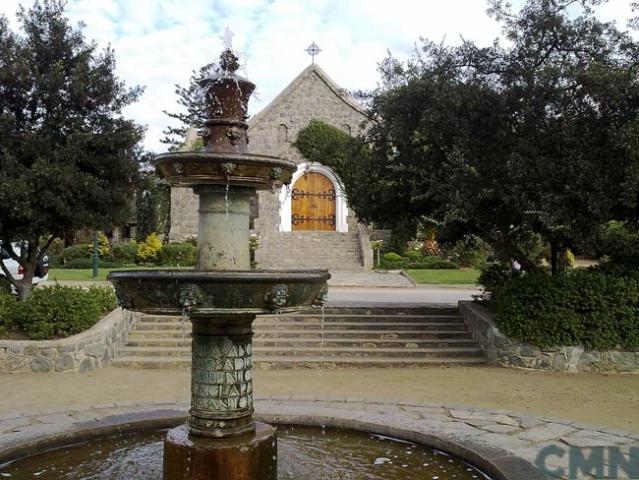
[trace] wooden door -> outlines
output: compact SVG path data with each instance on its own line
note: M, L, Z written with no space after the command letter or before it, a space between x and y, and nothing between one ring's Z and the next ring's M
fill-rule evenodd
M336 227L336 195L334 185L325 175L315 172L309 172L298 179L295 183L291 192L292 208L291 222L293 231L306 230L325 230L334 231Z

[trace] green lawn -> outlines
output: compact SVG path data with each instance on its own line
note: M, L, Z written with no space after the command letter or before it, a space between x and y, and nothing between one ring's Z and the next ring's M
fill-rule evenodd
M431 270L405 270L417 284L469 284L474 285L480 273L480 271L476 269L461 269L457 270L439 269L435 269Z
M126 268L118 268L112 269L104 268L100 268L98 272L98 277L94 279L92 276L92 269L70 269L54 268L49 270L49 280L68 281L94 281L92 280L105 281L108 273L113 270L126 270ZM150 269L177 269L177 267L136 267L131 269L133 270Z

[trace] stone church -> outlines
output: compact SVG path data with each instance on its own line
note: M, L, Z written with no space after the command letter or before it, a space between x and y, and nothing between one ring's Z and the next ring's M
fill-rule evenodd
M262 236L262 246L255 252L259 268L271 269L284 268L327 268L331 270L360 270L372 268L373 258L368 229L358 222L348 204L337 177L331 169L317 162L310 162L292 145L298 132L307 126L312 119L318 119L352 134L357 134L366 118L365 110L352 99L316 64L311 64L266 107L249 120L249 151L257 153L277 156L295 162L298 166L290 186L277 191L258 191L252 207L251 231ZM172 188L170 240L178 241L197 233L197 198L189 188Z

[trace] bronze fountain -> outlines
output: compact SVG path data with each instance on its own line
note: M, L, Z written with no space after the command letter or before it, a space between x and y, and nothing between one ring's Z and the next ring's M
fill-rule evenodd
M275 428L253 420L252 353L252 323L256 315L295 311L322 303L329 275L326 270L300 270L270 271L250 270L249 240L249 200L257 189L274 189L289 184L296 167L295 163L275 157L248 153L247 118L248 100L256 85L236 74L239 59L228 47L221 55L220 70L207 76L199 83L206 97L207 117L203 134L204 148L202 152L178 152L159 155L154 162L156 169L172 186L191 187L199 197L198 259L194 270L113 271L107 277L113 282L121 307L150 314L177 314L189 312L193 327L191 399L190 416L186 424L169 431L165 440L164 455L164 480L277 480L277 445Z

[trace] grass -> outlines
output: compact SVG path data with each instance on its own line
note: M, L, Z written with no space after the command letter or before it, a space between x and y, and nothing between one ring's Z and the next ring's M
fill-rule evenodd
M457 284L462 285L466 284L471 285L475 284L480 273L479 269L462 269L457 270L435 269L431 270L405 270L417 284Z
M92 269L72 269L54 268L49 270L49 275L48 279L52 281L56 280L59 281L105 281L108 273L113 270L123 270L162 269L177 269L177 267L148 267L139 266L132 268L100 268L98 271L98 276L94 279L92 275L93 274Z

